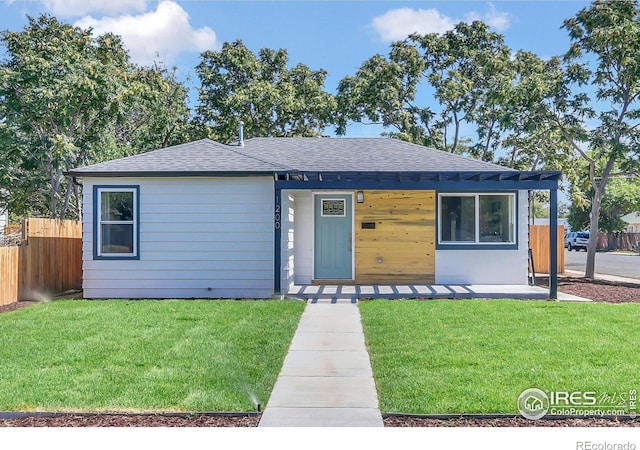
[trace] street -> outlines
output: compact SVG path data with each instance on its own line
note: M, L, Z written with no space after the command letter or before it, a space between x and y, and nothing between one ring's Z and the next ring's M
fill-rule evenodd
M596 253L595 272L599 274L619 276L640 279L640 255L624 253L600 253ZM565 269L577 271L584 273L587 253L584 251L570 251L565 250Z

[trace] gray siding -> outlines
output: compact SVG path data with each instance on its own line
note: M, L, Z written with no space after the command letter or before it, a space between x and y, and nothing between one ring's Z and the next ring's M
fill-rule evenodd
M83 218L83 287L85 298L267 298L273 295L273 206L274 190L272 177L220 177L216 178L144 178L84 179ZM140 185L140 226L139 260L93 260L93 185Z

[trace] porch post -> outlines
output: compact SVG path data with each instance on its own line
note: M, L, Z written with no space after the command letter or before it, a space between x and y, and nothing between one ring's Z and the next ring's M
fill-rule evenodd
M558 250L557 219L557 187L550 189L550 239L550 262L549 285L549 295L550 299L557 299L557 284L558 280L557 276L558 264L558 259L557 254Z
M282 226L282 204L281 200L282 192L276 180L275 184L274 207L274 295L281 295L281 251L282 242L281 244Z

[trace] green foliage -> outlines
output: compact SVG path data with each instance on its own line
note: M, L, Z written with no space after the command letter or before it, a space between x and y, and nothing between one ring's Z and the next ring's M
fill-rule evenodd
M209 125L211 137L223 142L237 140L238 122L244 121L244 132L246 137L292 136L318 136L331 120L336 107L334 97L323 90L327 72L323 70L311 70L303 64L298 64L292 68L287 67L288 59L287 50L261 49L256 56L240 41L225 43L220 51L206 51L201 56L201 61L196 69L201 82L197 109L198 123L202 126Z
M31 214L60 218L79 215L79 188L62 174L72 168L172 143L174 130L187 120L186 89L176 81L173 73L163 67L139 68L132 65L119 37L108 33L94 38L89 30L83 30L60 22L54 18L43 15L37 18L31 18L22 32L2 32L0 40L6 51L7 60L0 65L0 145L4 149L0 155L0 187L9 192L9 208L12 214L26 215Z
M114 124L115 144L125 156L185 142L189 137L181 136L187 128L190 114L187 104L188 98L188 90L183 83L176 80L175 71L157 63L150 67L133 67L127 74L125 96L118 120Z
M640 11L636 0L594 1L588 8L584 8L563 24L571 39L571 46L565 57L565 81L559 85L550 102L549 117L561 130L564 137L574 150L587 164L590 191L587 195L591 205L589 229L594 230L600 229L601 210L607 185L617 169L623 174L637 174L640 169L640 134L636 131L640 123L640 61L637 57L637 50L640 46ZM595 270L596 233L592 233L589 245L585 277L593 277ZM583 85L589 85L596 92L593 97L583 91ZM617 228L614 220L606 226L613 229Z
M484 160L492 160L497 143L499 121L501 114L501 104L513 78L513 69L510 60L510 48L505 45L503 36L490 30L488 25L475 20L471 25L460 21L453 29L440 36L436 34L429 34L425 36L414 35L409 38L419 46L425 65L425 76L434 91L434 95L440 105L440 109L436 114L434 125L442 133L442 148L453 153L457 153L462 124L466 122L476 126L478 141L474 146L471 153Z
M482 22L456 24L454 29L443 34L413 35L403 41L392 43L388 56L376 55L363 63L355 75L345 77L338 86L337 134L345 134L349 122L375 123L394 130L386 134L408 141L455 153L461 153L521 170L562 169L573 179L569 148L557 126L546 119L545 100L564 76L559 57L545 61L531 53L518 51L514 59L502 36L492 31ZM438 107L421 106L417 103L419 89L437 101ZM462 136L462 129L475 129L474 137Z
M607 184L600 209L599 226L599 231L612 233L624 231L627 225L622 218L624 215L635 212L640 212L640 184L638 179L618 178L612 178ZM582 205L576 203L572 204L569 210L568 220L573 230L589 228L590 222L591 205L587 202ZM587 197L591 197L592 193L587 189Z
M349 121L363 122L367 121L393 128L397 131L386 134L406 141L439 148L442 144L442 137L440 131L431 126L435 116L433 111L428 107L421 108L415 105L417 91L425 69L425 63L416 47L407 42L394 42L387 58L377 54L363 63L355 76L348 76L340 81L336 98L338 106L337 125L337 134L345 134Z

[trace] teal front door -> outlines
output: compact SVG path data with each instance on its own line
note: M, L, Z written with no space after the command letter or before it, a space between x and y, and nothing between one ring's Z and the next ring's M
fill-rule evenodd
M315 198L315 214L314 279L352 279L352 196L344 194L317 194Z

